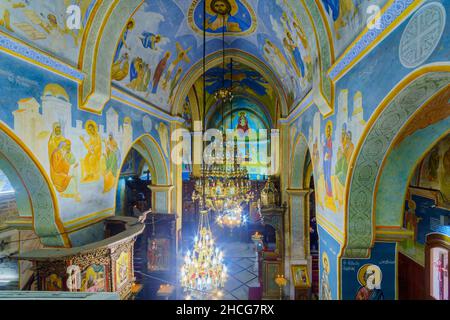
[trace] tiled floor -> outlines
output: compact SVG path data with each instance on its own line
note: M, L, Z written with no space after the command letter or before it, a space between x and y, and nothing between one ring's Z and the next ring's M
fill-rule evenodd
M255 268L255 255L253 243L230 242L223 245L225 261L228 271L228 279L225 285L223 299L226 300L248 300L248 296L249 288L259 286L258 279L258 272Z

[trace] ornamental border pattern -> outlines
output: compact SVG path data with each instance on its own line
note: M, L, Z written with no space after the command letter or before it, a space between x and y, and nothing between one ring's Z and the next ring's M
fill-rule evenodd
M376 28L368 30L363 35L357 42L353 43L351 49L339 58L337 64L330 68L328 75L332 80L336 79L339 74L348 66L368 47L376 40L376 38L395 22L395 21L409 6L414 5L415 0L396 0L391 5L383 14L380 19L380 28Z
M21 42L3 34L0 31L0 48L2 48L12 52L12 53L18 57L23 57L32 61L43 65L47 67L58 71L70 77L80 80L84 79L83 73L76 69L44 53L42 53L35 49L30 45L21 43Z
M394 138L413 113L434 94L450 82L450 74L446 72L435 72L416 79L404 89L387 105L369 131L362 145L361 150L357 157L349 188L347 235L348 239L345 257L359 257L367 255L374 237L373 228L375 222L372 211L373 207L373 195L378 174L385 154Z

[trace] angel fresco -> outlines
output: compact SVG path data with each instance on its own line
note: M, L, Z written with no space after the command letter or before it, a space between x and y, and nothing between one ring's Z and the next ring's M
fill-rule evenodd
M112 61L116 62L121 56L120 54L123 47L128 48L127 42L128 33L132 30L134 29L135 23L133 19L132 19L130 20L129 20L126 26L124 31L122 33L115 53L114 60Z
M206 3L206 32L212 34L221 34L222 32L231 33L241 33L251 31L253 23L252 18L254 14L245 2L241 0L204 0ZM203 0L201 1L194 1L195 8L193 11L193 16L188 18L195 23L195 29L198 31L203 30Z
M254 70L242 66L241 64L233 62L232 66L230 62L227 66L225 70L221 67L216 67L209 69L206 73L206 79L207 85L206 89L209 94L212 94L222 87L229 87L245 89L249 90L260 96L263 96L267 94L267 82L261 74ZM225 71L225 81L223 79L223 75ZM231 67L232 69L232 80L231 77Z
M183 61L186 63L190 63L190 59L188 55L189 51L191 51L192 47L187 48L189 49L184 49L178 41L176 44L177 55L176 58L172 62L169 67L166 75L163 81L163 86L166 90L172 75L173 72L179 64Z

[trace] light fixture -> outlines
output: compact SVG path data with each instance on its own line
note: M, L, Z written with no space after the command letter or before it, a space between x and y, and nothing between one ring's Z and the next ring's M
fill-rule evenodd
M200 201L200 214L197 235L195 236L193 249L187 252L184 259L184 263L181 269L181 284L187 294L186 299L198 298L203 299L209 297L220 297L222 293L220 290L224 285L227 275L227 271L226 267L223 263L223 253L216 247L210 226L209 219L209 210L206 209L206 171L203 169L201 180L197 181L198 200ZM206 112L206 47L206 27L204 24L203 37L203 134L206 130L205 124ZM206 17L206 1L203 2L203 17Z
M227 277L227 270L223 263L223 252L216 247L209 223L208 210L202 210L200 213L200 219L198 233L194 240L194 246L192 250L187 252L184 259L184 263L181 270L181 284L190 300L192 297L203 298L213 295L221 295L220 288L223 287Z

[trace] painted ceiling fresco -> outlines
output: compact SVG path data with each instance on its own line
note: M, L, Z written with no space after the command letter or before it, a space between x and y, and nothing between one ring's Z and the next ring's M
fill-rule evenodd
M125 27L115 53L112 76L115 85L136 95L165 110L169 110L181 81L191 67L203 58L203 34L201 30L203 0L185 1L163 0L146 0ZM222 31L226 33L226 48L238 49L247 52L267 65L283 83L282 94L287 94L289 105L301 99L312 89L312 54L303 25L293 11L284 9L287 5L284 0L269 1L251 0L229 0L219 1L207 0L207 39L206 50L208 54L222 50ZM262 90L263 84L257 84L252 74L246 74L251 80L241 79L241 83L253 83L252 90ZM225 19L222 19L221 10L225 10Z
M59 0L55 1L41 0L2 0L0 3L0 30L19 38L28 43L32 44L45 51L62 58L73 64L78 64L78 56L85 27L89 19L97 0ZM76 5L80 8L81 18L80 29L69 29L67 22L69 15L66 11L70 5Z
M170 111L179 86L191 67L203 58L203 5L206 1L207 41L206 50L209 55L222 49L222 31L226 36L226 48L237 49L264 63L282 83L279 93L286 96L289 107L295 107L311 89L314 73L313 64L318 57L313 28L303 1L278 0L145 0L125 26L115 51L112 69L112 81L116 86L145 100L166 111ZM21 39L76 66L86 25L91 21L97 0L61 0L57 1L35 0L9 0L0 2L0 31ZM336 57L340 55L365 27L370 19L386 4L387 0L319 0L315 2L328 23ZM67 23L69 14L66 9L71 5L80 6L81 24L79 29L70 29Z
M336 57L340 56L343 52L362 31L365 27L376 28L376 24L371 23L371 20L379 15L383 7L389 0L320 0L323 11L327 17L329 26L333 37L335 55Z
M209 69L206 73L206 82L207 110L213 107L216 102L214 95L215 92L221 88L232 88L233 95L237 97L247 97L263 105L270 110L270 115L273 120L276 114L276 94L267 80L258 72L247 66L235 61L227 61L225 66L221 65ZM203 88L203 76L196 83L197 88Z

